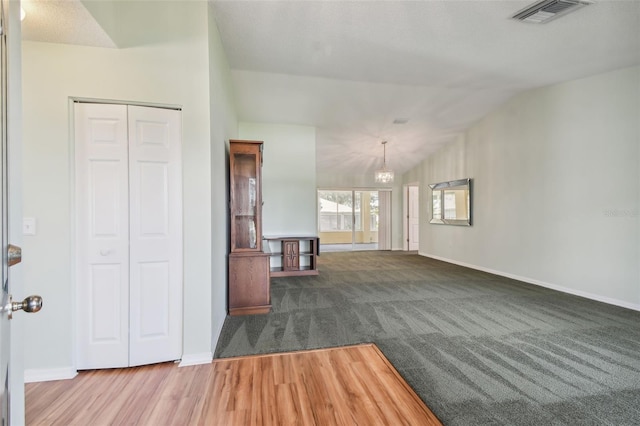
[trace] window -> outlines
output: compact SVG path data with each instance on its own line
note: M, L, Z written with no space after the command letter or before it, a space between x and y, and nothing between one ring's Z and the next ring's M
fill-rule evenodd
M351 191L318 191L319 215L319 227L320 232L331 232L352 231L352 213L353 199ZM358 226L358 222L356 217L356 226Z

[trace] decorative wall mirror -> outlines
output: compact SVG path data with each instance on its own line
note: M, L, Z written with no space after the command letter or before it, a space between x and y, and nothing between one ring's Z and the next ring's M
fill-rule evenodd
M429 223L467 226L471 226L471 178L463 179L432 184L429 185L432 191L431 204L431 219Z

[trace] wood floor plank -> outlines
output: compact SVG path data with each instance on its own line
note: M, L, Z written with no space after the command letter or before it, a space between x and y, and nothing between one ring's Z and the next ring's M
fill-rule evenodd
M81 372L74 380L26 384L26 425L225 425L402 425L442 425L417 396L374 344L356 346L215 360L211 364L180 368L172 363L126 369Z

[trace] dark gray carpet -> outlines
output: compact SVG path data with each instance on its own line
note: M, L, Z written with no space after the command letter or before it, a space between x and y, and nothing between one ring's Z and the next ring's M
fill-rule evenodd
M424 401L445 425L640 425L640 313L407 253L395 252L357 252L353 253L322 253L319 264L320 276L272 279L272 314L226 318L215 356L222 357L347 345L373 341Z

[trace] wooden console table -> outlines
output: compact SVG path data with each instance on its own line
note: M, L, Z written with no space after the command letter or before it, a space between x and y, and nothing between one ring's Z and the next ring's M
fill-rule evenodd
M264 237L265 242L264 247L265 253L268 253L274 262L270 269L270 276L274 277L318 275L317 264L317 260L319 244L319 238L316 236L272 236L268 237Z

